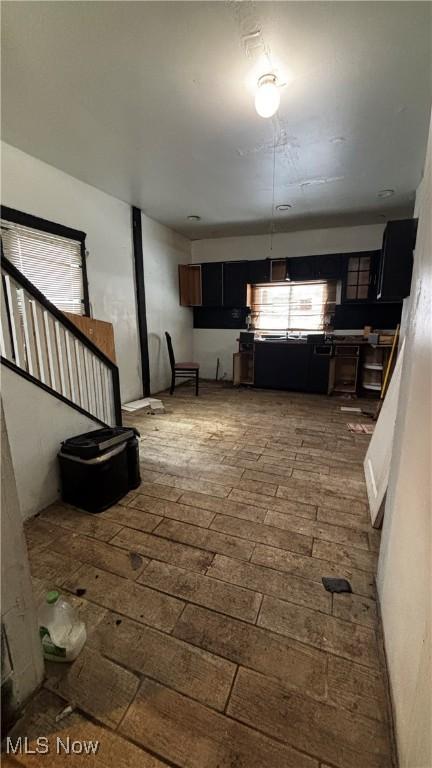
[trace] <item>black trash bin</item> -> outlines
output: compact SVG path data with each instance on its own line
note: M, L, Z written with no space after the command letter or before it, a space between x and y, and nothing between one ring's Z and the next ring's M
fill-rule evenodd
M113 427L97 430L71 438L63 442L59 457L63 501L93 513L101 512L116 503L132 489L137 487L140 483L138 444L138 431L132 428Z

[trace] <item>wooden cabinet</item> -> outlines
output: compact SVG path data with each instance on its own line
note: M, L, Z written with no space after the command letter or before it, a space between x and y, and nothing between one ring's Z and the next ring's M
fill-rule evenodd
M201 275L201 265L179 265L179 281L180 303L183 306L200 306L202 302Z
M286 281L287 277L287 258L283 259L272 259L270 262L270 282L282 282Z
M223 304L223 266L222 262L215 262L211 263L203 263L201 267L202 293L202 306L207 307L221 307Z
M377 299L381 301L391 301L400 300L409 295L410 291L413 263L413 251L415 243L417 220L413 219L390 221L385 229L378 276L377 291Z
M355 394L357 390L357 379L360 347L357 345L336 345L334 349L334 353L331 360L330 373L329 391L332 392Z
M247 267L248 263L246 261L230 262L224 262L223 269L223 307L245 307L247 304L246 300L247 296Z
M261 260L256 260L247 262L247 283L254 284L266 283L270 282L270 259L265 259Z

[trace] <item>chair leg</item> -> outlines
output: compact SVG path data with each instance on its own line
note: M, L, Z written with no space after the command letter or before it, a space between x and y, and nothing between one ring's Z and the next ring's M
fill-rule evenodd
M199 372L197 369L196 373L195 382L195 395L198 396L199 392Z
M170 395L173 395L175 387L175 375L173 372L172 377L170 391Z

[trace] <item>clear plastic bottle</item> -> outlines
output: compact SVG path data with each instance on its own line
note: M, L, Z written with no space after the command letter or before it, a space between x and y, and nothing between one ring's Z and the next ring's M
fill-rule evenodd
M53 590L47 593L45 602L39 610L39 629L44 655L48 659L52 661L67 662L73 661L79 654L83 647L86 640L86 631L85 624L79 620L76 609L60 596L59 591Z

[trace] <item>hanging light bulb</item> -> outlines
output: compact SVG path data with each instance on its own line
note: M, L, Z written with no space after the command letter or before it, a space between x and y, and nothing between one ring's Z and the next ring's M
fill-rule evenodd
M255 107L258 114L259 115L264 118L271 118L277 111L280 104L280 96L277 81L277 77L273 74L265 74L258 79L258 86L255 97Z

